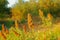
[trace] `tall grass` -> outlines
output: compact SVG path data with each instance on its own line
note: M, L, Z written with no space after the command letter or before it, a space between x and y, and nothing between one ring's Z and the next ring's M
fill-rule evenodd
M60 29L59 29L60 27L58 25L55 24L53 25L54 26L53 28L50 28L50 26L53 27L51 26L52 25L52 19L53 19L53 16L49 13L47 14L47 17L44 16L43 11L39 10L39 16L40 16L40 18L41 19L43 24L42 25L44 27L44 29L40 28L39 29L37 28L37 25L35 30L33 30L34 28L32 17L30 13L27 16L28 19L27 19L28 22L27 23L28 24L28 27L29 29L26 28L26 25L23 25L23 29L20 29L17 20L15 21L15 26L10 28L9 30L7 28L5 28L4 24L2 24L2 31L0 31L0 40L60 40ZM45 26L48 26L48 28L45 28ZM41 25L39 26L38 27L40 27ZM38 29L37 31L36 29ZM28 32L27 30L29 30ZM51 24L50 23L51 23ZM35 30L36 30L36 31Z

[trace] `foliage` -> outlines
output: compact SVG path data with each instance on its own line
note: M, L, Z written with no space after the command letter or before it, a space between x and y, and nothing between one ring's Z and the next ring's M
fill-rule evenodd
M40 30L35 31L33 30L32 32L30 29L29 32L26 33L25 35L25 32L23 30L17 29L16 28L12 27L9 29L9 34L7 35L7 39L6 40L12 40L13 39L13 40L58 40L58 37L60 36L60 31L58 31L58 34L57 31L55 30L58 29L58 27L56 29L54 29L56 26L53 29L48 28L47 30L40 31ZM15 32L18 33L16 36ZM13 30L15 30L13 31ZM16 31L14 32L14 31ZM19 34L19 36L18 35ZM14 37L13 37L14 36Z
M23 0L18 0L20 2L16 3L16 5L13 6L13 7L11 8L11 10L10 10L12 13L11 15L13 16L11 17L13 21L15 21L15 24L13 24L13 22L11 20L8 22L5 23L6 26L6 23L7 23L7 26L13 25L10 27L10 29L8 30L5 28L4 24L2 25L2 30L0 31L0 40L60 40L60 23L56 25L56 24L53 24L53 20L55 15L59 13L59 12L58 10L60 10L59 6L60 7L60 5L59 2L55 0L54 2L53 0L44 0L44 1L43 0L38 0L37 2L36 0L31 0L29 2L25 2ZM33 17L38 16L39 16L42 23L41 25L39 24L37 26L35 26L37 23L34 25ZM18 23L20 20L21 24L23 23L24 25L25 23L28 24L26 26L25 25L19 26L19 23ZM2 3L4 4L3 7L5 4L4 4L5 1L0 1ZM4 13L2 12L3 10L1 9L2 11L1 12ZM1 8L2 6L0 6ZM2 14L3 17L4 17ZM5 7L4 7L5 8ZM35 19L34 19L35 20ZM40 21L39 21L40 22ZM28 26L27 26L28 25ZM36 27L36 28L35 28Z
M60 24L59 25L54 24L53 26L50 27L50 24L48 23L51 22L50 16L52 18L50 14L47 15L47 20L45 20L46 22L44 22L46 24L47 23L47 25L42 24L42 25L38 25L38 27L36 26L37 27L36 29L32 27L35 27L34 25L32 25L33 23L32 23L32 19L30 14L28 14L28 27L29 29L26 29L26 26L23 27L23 29L19 28L17 20L15 21L15 26L13 27L12 25L11 28L9 30L5 30L6 28L4 27L4 25L2 25L2 31L0 31L0 37L2 39L3 38L3 40L12 40L13 39L13 40L59 40L60 37L60 29L59 28L60 28L60 26L59 26ZM40 13L43 13L40 11ZM46 27L48 25L48 27ZM42 28L42 26L44 27ZM38 29L37 31L36 29ZM48 15L49 15L49 18ZM43 21L44 19L42 20ZM38 29L39 26L39 29ZM44 17L44 15L43 16ZM50 21L48 22L48 21ZM40 15L41 16L41 15ZM18 27L18 28L17 27ZM41 29L40 28L41 28Z
M50 13L54 16L53 17L59 16L58 15L60 12L59 13L60 8L59 8L60 6L59 2L55 0L44 0L46 1L40 0L31 0L27 2L25 2L22 0L18 0L18 3L17 3L13 6L11 10L14 10L10 12L12 12L12 16L16 14L17 15L13 17L17 17L18 14L19 19L22 19L27 18L27 14L29 13L33 15L34 16L38 16L38 11L40 8L43 12L45 17L46 16L47 16L48 13ZM20 16L20 17L19 18L19 16ZM18 19L17 18L17 20L18 20Z
M52 15L50 14L52 13L48 13L47 17L45 17L43 11L41 10L39 10L39 15L43 25L49 26L48 27L53 25L53 19L54 19Z
M1 17L0 18L2 18L6 17L6 15L10 14L10 10L9 12L10 8L7 7L8 1L6 0L0 0L0 13ZM4 14L4 15L3 16L3 14ZM7 15L7 17L8 17L8 16Z

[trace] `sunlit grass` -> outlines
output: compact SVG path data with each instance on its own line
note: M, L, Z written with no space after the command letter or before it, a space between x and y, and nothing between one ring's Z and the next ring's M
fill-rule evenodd
M39 10L39 16L42 22L41 26L39 23L38 27L36 26L36 29L34 28L35 26L33 25L35 23L33 22L31 14L28 14L28 16L27 16L27 25L28 25L28 29L27 29L27 26L25 25L22 26L22 29L19 27L18 20L15 20L15 26L11 26L9 30L5 28L4 24L2 24L2 31L0 31L0 40L60 40L60 29L59 28L60 28L60 23L59 24L54 24L52 22L53 21L53 16L49 13L47 14L47 17L44 16L43 11ZM36 30L37 29L37 30Z

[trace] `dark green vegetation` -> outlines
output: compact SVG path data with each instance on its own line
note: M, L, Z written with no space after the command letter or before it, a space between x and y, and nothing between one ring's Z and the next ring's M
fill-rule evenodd
M10 12L9 10L11 9L7 7L8 1L6 0L0 0L0 19L3 18L7 18L9 16Z

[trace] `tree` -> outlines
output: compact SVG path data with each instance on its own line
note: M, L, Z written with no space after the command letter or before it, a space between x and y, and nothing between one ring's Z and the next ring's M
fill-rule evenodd
M24 11L25 13L25 8L23 0L18 0L18 4L17 2L11 9L12 15L12 19L15 20L21 20L23 17Z
M22 13L19 9L15 7L16 8L12 8L11 10L12 14L12 20L21 20L22 18Z
M53 2L55 1L49 0L38 0L38 2L35 1L37 0L29 0L29 2L24 2L24 0L18 0L18 3L15 5L14 6L12 9L13 11L12 10L12 15L14 15L13 18L15 16L16 19L18 14L20 18L20 19L25 18L26 18L28 13L32 14L32 16L38 16L38 10L41 9L44 13L44 14L46 17L48 13L50 13L55 16L57 13L59 8L57 6L59 5L56 6L57 5ZM53 7L55 6L57 7ZM54 12L55 12L55 13L54 14ZM18 20L18 19L17 18L17 20Z
M10 12L9 10L11 9L7 7L8 1L6 0L0 0L0 18L3 18L7 16Z

